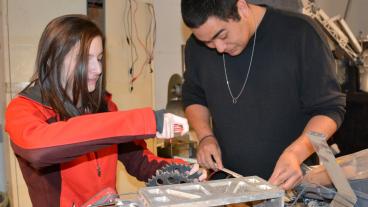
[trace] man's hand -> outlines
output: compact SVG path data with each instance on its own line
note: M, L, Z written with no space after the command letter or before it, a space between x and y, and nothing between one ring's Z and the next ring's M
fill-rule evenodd
M277 186L281 187L282 189L287 190L291 189L297 185L303 179L303 175L302 171L300 167L300 163L299 161L294 154L290 152L284 151L277 162L272 175L271 176L269 180L270 183Z
M212 135L209 137L207 137L199 143L197 155L197 160L200 165L208 169L212 169L216 171L223 168L222 160L221 155L221 151L217 142L216 138Z
M187 119L170 113L165 113L164 116L163 124L163 128L162 133L157 132L156 135L157 138L165 139L169 138L173 138L175 135L180 133L181 136L185 135L189 130L189 127Z
M207 171L204 169L199 167L199 164L194 164L191 169L189 173L189 175L191 175L197 172L201 174L199 178L198 177L198 181L202 182L203 181L207 179Z

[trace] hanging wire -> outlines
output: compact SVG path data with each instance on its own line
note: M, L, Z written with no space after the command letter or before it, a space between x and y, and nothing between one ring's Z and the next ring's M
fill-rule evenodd
M133 86L132 81L131 81L134 75L135 66L137 61L138 61L138 52L135 44L133 38L133 24L134 20L133 11L133 5L134 7L132 0L127 0L126 3L124 7L123 18L124 26L124 30L126 41L130 49L130 66L128 67L129 81L129 91L132 92L133 90Z
M128 27L129 25L127 23L127 19L129 19L128 16L129 1L125 1L125 3L123 13L123 33L125 36L125 40L122 41L126 41L129 46L130 46L129 28Z
M150 69L150 72L153 72L151 65L153 58L154 49L156 40L156 21L154 8L152 4L148 3L146 3L148 11L149 12L151 21L146 35L145 43L143 42L139 36L138 27L136 21L133 21L134 26L136 34L136 38L144 50L145 52L146 58L137 74L133 74L133 76L131 80L131 84L139 78L143 73L144 70L148 65ZM133 17L135 18L137 13L138 7L138 5L134 11ZM149 40L150 40L151 44L148 44Z
M131 67L133 71L132 70L132 74L133 76L134 72L135 65L138 60L138 52L135 44L133 38L133 23L135 22L133 12L133 7L132 0L129 0L130 6L130 10L129 8L130 14L130 22L129 26L130 26L129 30L130 32L131 50L131 55L132 65ZM138 7L138 6L136 2L134 0L136 7L137 9ZM134 50L134 54L133 52Z
M295 206L300 197L302 196L306 188L305 186L295 198L293 202L294 203L292 203L288 206L292 207Z
M124 29L126 41L130 48L130 65L128 69L128 73L130 78L129 83L129 91L132 92L133 90L133 84L143 73L146 68L149 68L149 72L152 73L153 71L152 64L156 39L156 20L154 7L152 3L144 3L144 8L148 11L144 13L149 15L150 20L147 31L145 35L144 40L139 36L139 30L137 20L137 15L139 7L137 0L128 0L125 5L123 14L124 22ZM138 53L138 49L135 44L136 40L144 51L144 60L141 66L137 70L137 62L142 57Z
M149 28L149 32L147 33L146 40L146 45L148 45L148 38L152 36L151 42L150 46L151 46L150 50L149 59L150 72L152 73L153 72L152 65L151 66L154 56L154 50L156 42L156 19L154 7L152 4L147 4L149 13L150 13L151 19L150 27Z
M351 0L348 0L347 3L345 10L343 19L347 20L346 19L346 18L350 9L351 4Z

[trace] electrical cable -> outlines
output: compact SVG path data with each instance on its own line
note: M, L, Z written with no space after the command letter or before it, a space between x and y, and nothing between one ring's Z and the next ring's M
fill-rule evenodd
M156 42L156 20L154 6L151 4L147 4L148 10L150 14L151 18L151 22L150 24L149 31L146 36L146 44L148 48L148 44L149 36L150 38L152 33L152 38L150 46L151 46L150 51L149 58L150 72L151 74L153 71L152 66L151 66L154 54L153 55Z
M344 15L343 19L347 20L346 19L346 18L350 9L351 4L351 0L348 0L347 3L344 13Z
M153 56L156 40L156 20L154 7L152 3L146 3L144 8L148 11L149 17L150 21L148 27L147 32L145 35L144 41L140 38L137 20L137 15L139 7L137 0L128 0L125 5L123 14L124 22L124 30L126 37L126 41L130 48L130 65L128 69L129 79L129 91L132 92L134 88L133 89L133 84L143 73L147 66L149 67L149 72L152 73L153 71L152 64ZM140 59L140 55L138 53L138 49L135 44L136 40L144 50L145 58L142 64L139 68L139 70L136 70L138 60ZM133 38L133 34L135 35Z
M123 34L125 34L125 40L130 47L130 39L128 30L127 26L128 12L128 7L129 9L128 5L129 1L124 1L126 2L123 8L124 8L123 13L123 30L124 28Z
M148 12L151 16L151 20L146 36L145 43L142 41L138 34L138 28L137 23L133 20L134 27L137 35L136 38L144 50L146 55L146 58L137 74L133 74L133 76L131 80L131 84L139 78L142 74L145 68L149 65L150 67L150 72L153 72L151 65L153 59L153 55L156 39L156 21L154 8L152 4L147 3ZM138 6L134 11L133 17L136 17ZM149 44L153 46L150 47L148 43L150 38L151 40L151 44Z
M130 64L128 68L129 79L131 79L131 78L133 71L134 64L133 49L133 44L131 28L132 17L131 12L132 4L131 0L127 1L124 2L126 2L124 6L123 17L123 25L125 37L125 41L126 41L130 49L130 54L129 52L130 58ZM132 87L130 83L129 85L129 89L130 93L132 91Z
M141 45L142 47L145 51L146 55L150 54L149 53L148 50L146 46L143 42L139 36L137 23L135 22L134 21L134 26L136 34L136 37L138 41ZM138 9L138 5L137 5L134 11L134 17L136 20L137 11Z
M128 5L130 6L126 5L125 8L129 8L127 12L126 13L126 22L125 27L127 42L130 48L130 66L128 69L128 73L130 77L129 84L129 92L132 92L134 88L133 85L132 79L134 76L135 65L138 60L138 52L133 39L133 21L134 23L133 17L134 19L133 12L133 4L132 0L130 0L126 2L130 4ZM136 7L138 7L137 4Z
M305 186L298 194L295 198L293 202L293 203L290 204L290 207L291 207L295 206L297 202L304 192L306 188Z

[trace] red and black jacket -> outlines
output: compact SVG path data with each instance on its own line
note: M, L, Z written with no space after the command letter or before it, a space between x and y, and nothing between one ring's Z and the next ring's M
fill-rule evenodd
M12 100L6 111L6 130L10 136L13 149L16 155L34 207L66 207L79 206L103 189L108 187L116 189L116 172L117 160L121 161L125 166L128 172L140 180L145 181L154 174L157 169L168 163L182 161L170 159L159 158L151 153L146 147L145 138L155 137L156 125L154 113L151 108L145 108L126 111L117 111L117 107L111 100L111 95L107 95L107 104L109 112L84 115L71 118L66 121L58 121L56 112L41 99L40 90L36 87L31 87Z

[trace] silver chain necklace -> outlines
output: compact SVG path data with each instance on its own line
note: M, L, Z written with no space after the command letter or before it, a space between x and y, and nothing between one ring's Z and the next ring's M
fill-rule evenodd
M236 97L234 97L233 93L232 93L228 79L227 72L225 56L224 52L222 56L223 62L223 66L225 74L226 82L228 89L229 92L232 99L233 104L236 104L238 99L241 95L243 91L248 80L248 79L252 64L254 52L256 42L257 34L257 28L256 28L254 36L253 46L252 49L250 61L246 77L242 87L240 91Z

